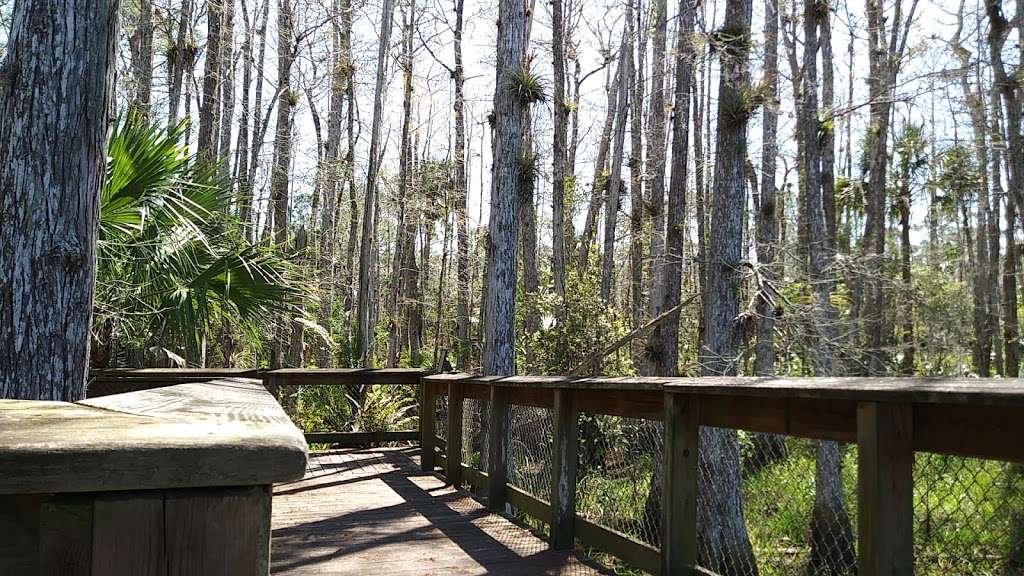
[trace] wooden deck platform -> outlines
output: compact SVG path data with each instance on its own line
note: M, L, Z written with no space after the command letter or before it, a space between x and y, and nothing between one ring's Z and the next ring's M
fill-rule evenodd
M507 519L492 514L464 492L446 486L440 478L419 471L418 448L379 448L362 450L343 450L311 454L305 479L276 486L273 499L272 574L279 576L318 575L528 575L586 575L607 573L570 553L551 551L546 542Z

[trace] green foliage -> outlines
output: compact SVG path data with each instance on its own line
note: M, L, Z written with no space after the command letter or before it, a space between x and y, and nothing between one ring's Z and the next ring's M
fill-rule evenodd
M528 65L523 65L513 69L508 69L504 71L504 76L508 86L517 100L524 105L529 105L534 103L543 102L546 100L545 86L540 77L533 73Z
M140 116L131 113L117 121L109 141L107 177L100 195L98 258L95 325L115 324L114 332L131 344L146 346L164 341L195 356L205 335L216 322L229 322L252 334L272 312L283 310L299 292L291 278L291 265L268 249L247 244L238 222L228 214L231 186L216 166L194 161L183 144L185 123L168 132L163 126L148 123Z
M417 424L415 388L408 386L343 386L301 386L296 394L295 412L294 417L297 424L305 431L360 432L371 432L415 429Z
M563 312L561 299L551 290L541 290L537 298L537 306L545 327L536 333L527 335L519 341L520 353L520 366L525 366L522 360L526 346L531 348L536 365L530 368L535 372L547 374L564 374L578 365L592 352L602 349L629 332L627 321L601 299L599 278L592 274L581 277L573 272L566 284L566 300L568 304ZM632 362L627 348L606 358L601 370L602 374L612 376L632 373ZM590 270L599 270L599 266L591 266Z

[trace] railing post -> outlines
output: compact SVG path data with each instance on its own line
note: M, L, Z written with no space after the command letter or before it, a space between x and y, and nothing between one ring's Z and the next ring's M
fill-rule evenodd
M555 389L554 394L554 429L552 451L552 483L551 506L552 510L551 539L551 547L556 550L573 549L575 544L574 523L575 522L578 436L577 413L573 391L569 389Z
M859 506L858 525L859 575L864 576L900 576L913 574L913 482L912 478L913 458L913 406L909 403L860 402L857 413Z
M663 575L687 575L696 574L697 558L697 488L699 453L699 402L696 397L667 392L665 396L664 453L662 502L662 535L661 546Z
M509 425L509 393L508 389L492 383L490 387L490 398L488 464L488 506L491 511L503 513L507 500L506 492Z
M421 378L420 383L420 414L419 425L421 454L420 455L422 472L433 472L435 468L435 416L436 396L434 392L433 383Z
M463 413L463 401L464 391L462 382L453 381L449 383L448 402L448 413L446 448L447 462L446 479L447 483L457 487L461 484L461 472Z

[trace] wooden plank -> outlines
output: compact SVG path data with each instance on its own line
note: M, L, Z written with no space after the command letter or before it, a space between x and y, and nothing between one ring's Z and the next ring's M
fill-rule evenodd
M436 396L433 384L424 382L420 387L419 402L419 422L421 471L432 472L435 468L435 422Z
M506 502L507 466L510 409L509 402L509 389L494 385L491 389L488 438L489 442L488 453L488 506L493 512L503 512Z
M1019 408L1011 407L914 404L914 450L925 451L960 456L993 459L1020 463L1024 462L1024 444L1017 439L1024 438L1024 416Z
M143 492L101 495L94 500L92 551L92 575L97 576L167 576L167 554L164 536L164 498L161 492Z
M92 573L93 515L93 502L89 497L56 496L42 503L40 510L39 552L39 574L58 574L62 576L88 576Z
M303 477L306 464L306 444L299 430L257 380L221 380L210 383L182 385L101 398L73 404L41 401L0 400L0 494L93 492L274 483Z
M668 575L693 575L697 564L697 515L700 411L702 399L678 394L666 394L665 409L665 431L662 536L662 573Z
M331 385L418 385L422 377L429 373L422 369L356 369L281 369L269 371L263 374L264 382L271 386L295 386L299 385L308 386Z
M913 407L907 403L882 403L864 402L858 406L858 510L858 573L862 576L901 576L913 574L913 482L912 477L913 459Z
M241 488L223 488L208 490L190 490L167 493L165 505L165 528L168 563L167 576L225 576L237 574L269 575L269 551L271 514L269 485Z
M861 402L901 402L1024 407L1024 379L935 378L882 377L790 378L703 377L673 379L664 385L667 391L690 394L711 395L738 395L767 397L847 400Z
M583 546L597 549L613 556L626 563L642 570L647 573L655 575L663 574L661 564L661 553L658 548L632 538L627 535L577 516L575 520L575 528L578 538Z
M453 380L449 385L447 420L447 435L446 450L447 458L446 479L447 483L456 487L461 484L461 476L463 421L463 394L462 383Z
M772 398L744 396L701 395L701 425L809 438L851 442L856 441L856 402L830 399Z
M550 535L551 546L555 549L572 549L575 545L574 523L576 508L576 490L578 455L578 414L574 400L575 391L558 389L554 393L554 426L552 448L552 492L551 496L552 516Z
M373 432L327 432L305 433L304 436L307 443L328 443L341 447L362 446L395 442L414 442L420 438L418 431L377 431Z
M511 484L506 484L505 489L507 501L509 505L534 518L550 526L552 519L551 507L549 503L518 487Z
M40 518L41 506L50 496L30 494L13 496L0 495L0 575L9 575L34 574L38 573Z
M612 415L625 417L661 420L664 415L664 394L659 390L637 389L574 389L577 394L577 405L580 412Z

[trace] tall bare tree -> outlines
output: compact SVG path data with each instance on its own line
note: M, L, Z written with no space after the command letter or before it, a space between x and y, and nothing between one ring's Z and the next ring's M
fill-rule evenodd
M357 356L363 367L374 367L374 332L372 308L375 297L375 255L373 251L376 228L378 174L380 169L381 153L381 129L383 118L384 89L394 7L394 0L384 0L381 19L382 23L377 58L377 66L371 136L363 212L362 241L360 245L357 317L355 330L356 336Z
M496 73L493 119L493 159L487 269L486 330L483 369L486 374L510 375L515 373L515 299L517 280L517 202L520 188L523 184L522 159L523 138L526 128L526 111L530 101L524 97L523 83L530 73L525 60L526 17L524 1L520 0L499 0Z
M750 41L751 0L727 0L724 20L715 48L720 60L716 146L711 223L709 233L707 286L703 301L704 333L701 361L703 375L736 375L741 331L735 319L739 316L743 233L743 219L746 196L744 165L746 157L748 120L754 104L751 100L748 60ZM740 486L741 477L738 438L735 431L702 427L700 440L703 462L697 488L703 497L698 506L698 542L702 566L719 574L732 575L756 573L757 568L745 523ZM676 257L669 252L666 265Z

